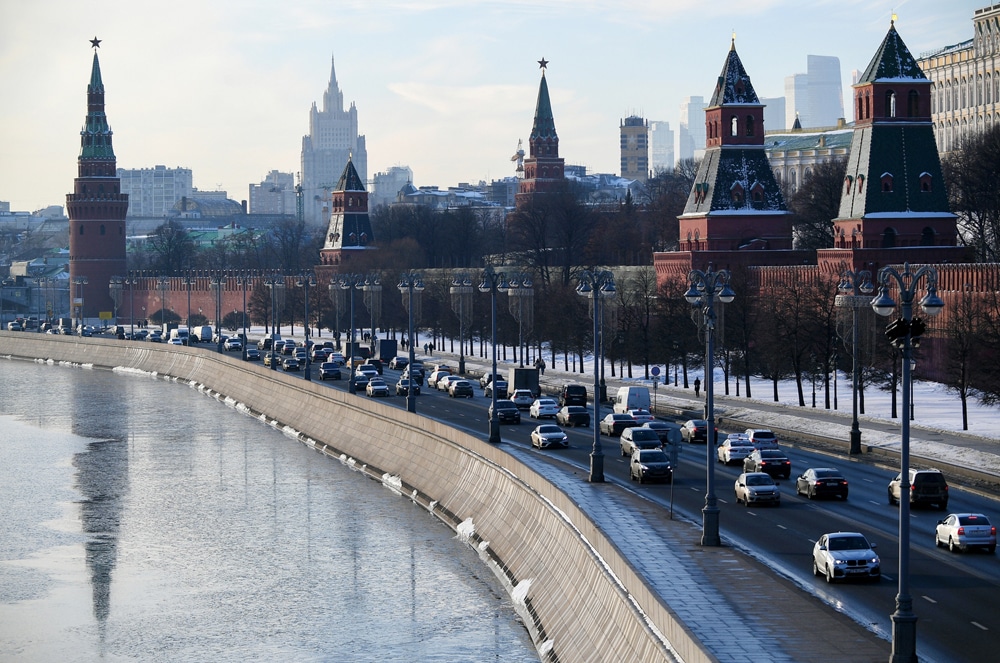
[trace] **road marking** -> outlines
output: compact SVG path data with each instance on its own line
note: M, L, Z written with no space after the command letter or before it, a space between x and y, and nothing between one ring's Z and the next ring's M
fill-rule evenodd
M988 631L989 629L985 626L974 621L972 621L971 624L979 628L984 631Z
M921 597L932 604L936 604L938 602L928 596L925 595Z
M781 529L786 530L787 530L787 527L783 525L778 524L777 526Z
M874 500L870 500L868 501L872 504L878 505L882 503L881 502Z

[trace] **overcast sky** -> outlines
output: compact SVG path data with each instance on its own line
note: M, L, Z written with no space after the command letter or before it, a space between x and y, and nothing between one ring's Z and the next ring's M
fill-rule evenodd
M97 35L109 118L119 168L146 168L158 165L192 168L197 189L226 189L234 200L247 199L248 183L261 181L269 171L299 172L302 135L308 133L308 112L313 101L321 106L333 56L346 105L356 103L361 133L367 136L369 176L398 164L411 167L415 184L447 186L510 176L518 139L528 140L539 81L538 59L549 59L547 77L563 158L597 172L619 172L619 120L633 114L677 124L679 106L686 96L710 97L735 31L738 51L760 97L783 97L785 76L805 72L807 54L839 56L849 116L851 70L864 70L887 31L894 10L897 30L914 55L972 38L972 11L989 3L984 0L755 0L612 0L295 0L287 3L252 0L174 0L166 4L119 0L0 2L0 77L4 93L0 109L0 198L17 211L32 211L51 204L62 205L73 186L92 58L90 40Z

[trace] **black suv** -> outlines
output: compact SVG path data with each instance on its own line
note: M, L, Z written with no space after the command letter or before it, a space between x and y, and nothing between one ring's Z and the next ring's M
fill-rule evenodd
M508 400L496 400L496 406L497 418L500 423L510 423L521 424L521 415L520 411L512 401ZM493 409L492 411L492 404L488 410L489 417L492 419Z
M921 470L909 469L909 501L911 505L935 505L942 511L947 509L948 501L948 485L942 471L935 469ZM901 495L902 477L901 472L888 484L888 504L899 504Z
M559 395L559 403L560 407L567 406L586 406L587 402L587 390L585 386L577 384L568 384L563 387Z

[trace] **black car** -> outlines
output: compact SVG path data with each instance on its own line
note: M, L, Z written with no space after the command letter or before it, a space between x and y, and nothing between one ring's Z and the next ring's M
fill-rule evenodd
M577 384L564 385L559 395L559 404L561 407L568 406L585 406L587 402L587 390L585 386Z
M600 435L619 436L625 428L641 426L634 418L627 414L618 414L612 413L607 415L601 421L599 425Z
M395 370L401 370L407 367L409 361L407 357L397 356L389 361L389 368Z
M791 462L787 457L784 452L779 449L756 449L744 459L744 472L763 472L768 474L773 478L789 478L791 471Z
M300 371L301 365L298 359L294 357L290 357L283 360L282 367L284 371Z
M256 347L245 347L245 357L247 361L256 361L260 360L260 353Z
M368 384L369 380L368 376L361 374L356 374L350 379L353 383L355 388L355 392L360 393L364 392Z
M396 394L400 396L408 396L411 385L411 380L407 378L400 378L395 387ZM413 381L412 389L415 396L420 394L420 386Z
M812 499L820 497L839 497L847 501L848 495L848 482L838 469L826 467L828 468L809 468L796 479L796 492Z
M321 381L324 381L328 379L336 380L340 380L342 376L339 365L334 362L324 362L320 364L319 373Z
M496 409L497 417L500 423L508 423L521 424L521 412L513 402L509 400L496 400ZM492 419L493 413L493 406L491 405L488 411L489 418Z
M562 407L556 415L556 423L562 426L574 427L579 426L590 427L590 411L584 406L571 405Z

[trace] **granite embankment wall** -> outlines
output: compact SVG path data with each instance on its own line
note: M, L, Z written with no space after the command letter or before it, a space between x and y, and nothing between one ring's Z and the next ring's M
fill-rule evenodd
M322 452L349 462L423 505L457 531L470 535L470 542L501 571L531 631L543 661L716 661L639 577L617 548L573 502L535 470L490 444L441 423L380 403L204 349L135 342L0 331L0 357L140 370L190 383L299 432L300 439Z

